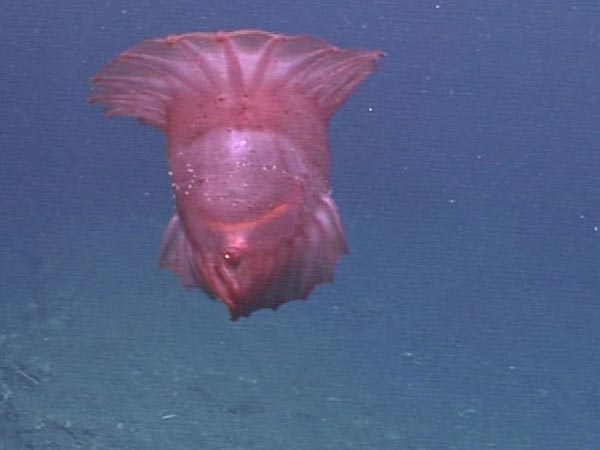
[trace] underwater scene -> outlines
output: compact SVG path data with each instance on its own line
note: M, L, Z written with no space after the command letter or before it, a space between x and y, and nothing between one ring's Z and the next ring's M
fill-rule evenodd
M483 450L597 450L600 432L600 5L590 1L312 1L202 2L187 0L48 2L25 0L4 5L0 18L2 53L0 84L0 450Z

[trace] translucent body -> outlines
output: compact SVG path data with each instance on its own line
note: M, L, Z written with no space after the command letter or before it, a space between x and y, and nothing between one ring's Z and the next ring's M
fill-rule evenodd
M165 131L168 138L168 157L177 211L166 229L162 247L161 265L177 273L186 286L202 288L209 296L221 299L228 306L233 320L261 308L275 308L288 300L306 297L316 284L332 280L336 262L346 251L344 235L329 189L328 174L327 123L333 113L372 70L381 53L339 49L312 37L290 37L258 31L239 31L224 33L196 33L145 41L120 55L93 79L95 88L90 101L107 104L108 115L132 115Z

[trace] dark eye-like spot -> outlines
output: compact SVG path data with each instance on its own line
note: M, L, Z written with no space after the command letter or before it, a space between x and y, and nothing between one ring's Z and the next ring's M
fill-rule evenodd
M241 261L242 256L240 250L235 248L229 248L224 250L222 254L222 258L227 265L232 268L237 268Z

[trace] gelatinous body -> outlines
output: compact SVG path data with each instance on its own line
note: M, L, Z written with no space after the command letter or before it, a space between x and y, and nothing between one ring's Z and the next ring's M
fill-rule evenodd
M175 272L187 287L197 287L226 304L233 320L262 308L275 308L289 300L306 298L316 284L332 281L336 261L347 251L343 230L329 189L327 131L328 120L353 91L373 70L382 53L377 51L342 50L313 37L280 35L261 31L248 30L216 33L192 33L144 41L123 53L92 78L94 89L89 101L106 105L108 114L133 116L164 131L167 136L167 151L176 210L164 234L161 255L161 265Z

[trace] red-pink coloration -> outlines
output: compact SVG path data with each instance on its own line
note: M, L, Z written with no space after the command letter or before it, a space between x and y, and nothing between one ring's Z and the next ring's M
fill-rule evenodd
M94 89L89 101L106 105L108 115L130 115L163 130L168 138L168 158L176 207L176 211L165 232L161 252L161 266L176 272L185 286L202 288L210 297L221 299L228 307L233 320L262 308L275 308L292 299L305 299L316 284L332 281L336 262L347 250L343 230L330 191L328 176L327 124L330 117L372 71L383 52L339 49L313 37L280 35L261 31L242 31L186 34L144 41L123 53L92 78Z

